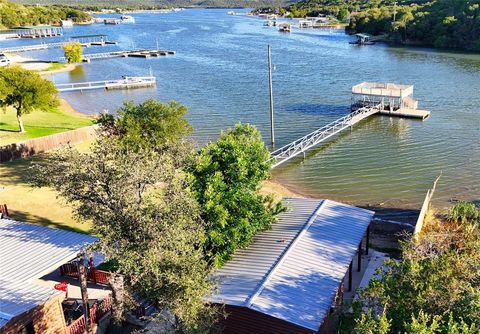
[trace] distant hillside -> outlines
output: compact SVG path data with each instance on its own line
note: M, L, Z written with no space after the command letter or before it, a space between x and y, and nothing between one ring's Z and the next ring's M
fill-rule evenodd
M59 24L61 20L71 19L75 22L89 21L92 18L87 14L81 10L64 6L39 6L23 5L3 0L0 0L0 29L11 28L16 26L46 24Z
M94 6L103 7L137 7L141 8L164 7L252 7L281 6L293 2L288 0L97 0L17 0L13 1L16 2L26 4L43 4L41 5L53 4L72 5L82 7L90 7Z

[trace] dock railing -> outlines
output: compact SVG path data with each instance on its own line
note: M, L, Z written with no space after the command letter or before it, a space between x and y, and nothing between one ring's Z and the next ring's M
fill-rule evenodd
M71 83L61 84L56 84L56 87L59 92L79 91L86 90L100 89L104 88L106 89L111 88L135 86L144 85L154 85L156 82L156 78L153 76L145 76L143 77L125 77L121 79L115 80L94 81L88 82Z
M272 169L315 146L334 135L368 117L380 111L380 104L370 107L364 107L352 112L351 113L320 128L305 136L298 139L293 142L282 147L272 152L271 157L268 161L272 163Z

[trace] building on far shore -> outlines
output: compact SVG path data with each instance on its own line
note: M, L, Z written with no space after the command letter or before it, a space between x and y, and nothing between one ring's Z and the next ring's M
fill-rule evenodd
M227 316L223 324L223 333L275 334L290 333L331 333L333 323L330 316L342 302L345 283L347 290L352 291L352 270L361 271L361 252L368 253L369 226L375 212L327 200L297 198L284 200L289 210L280 215L278 222L274 223L271 229L262 232L255 236L249 248L237 250L232 259L214 274L218 284L218 290L207 299L213 304L225 305Z

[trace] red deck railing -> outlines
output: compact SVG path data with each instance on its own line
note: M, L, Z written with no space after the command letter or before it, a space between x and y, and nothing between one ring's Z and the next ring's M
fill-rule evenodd
M111 276L111 273L106 271L100 270L93 267L89 267L87 274L87 280L95 284L108 284L109 277ZM79 277L77 262L72 262L62 265L60 268L60 274L63 276L67 276L77 278Z
M80 277L79 276L77 264L76 262L70 262L72 263L67 263L61 266L60 268L60 272L62 276L68 276L76 278Z
M98 304L93 304L89 309L89 324L98 324L98 321L108 313L111 311L112 297L109 295ZM84 334L86 329L86 323L84 314L70 324L67 328L68 330L68 334Z
M71 323L68 327L68 333L71 334L84 334L86 330L86 325L85 318L82 314L82 316Z
M96 313L97 319L100 319L109 312L111 311L112 298L111 295L108 295L100 304L97 309L97 315Z

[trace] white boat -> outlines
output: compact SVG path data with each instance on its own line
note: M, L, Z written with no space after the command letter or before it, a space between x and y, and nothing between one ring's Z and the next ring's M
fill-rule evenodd
M290 33L291 31L291 24L285 23L279 25L279 31L282 32L286 32Z
M135 18L132 16L126 15L122 15L121 18L122 23L135 23Z
M61 20L61 26L64 28L72 28L74 24L72 20L70 19L66 19L68 20Z
M233 11L228 11L227 14L230 15L235 15L237 14Z

